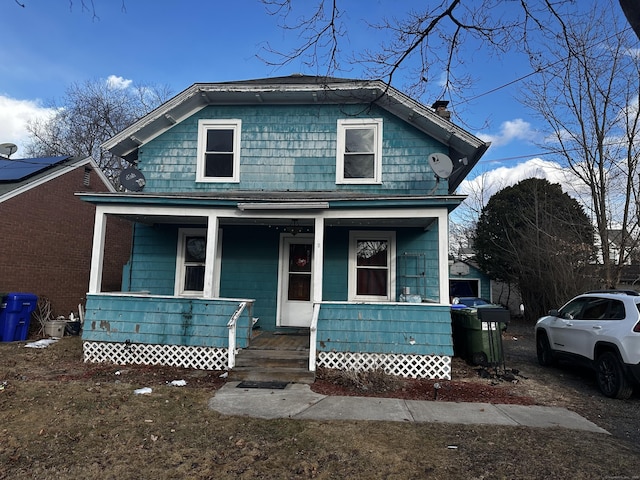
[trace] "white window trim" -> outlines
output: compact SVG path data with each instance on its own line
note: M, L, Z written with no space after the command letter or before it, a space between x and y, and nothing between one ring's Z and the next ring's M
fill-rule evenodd
M240 152L241 140L240 142L242 121L239 119L201 119L198 123L197 163L196 178L196 182L217 183L238 183L240 180ZM234 131L233 148L233 177L209 177L205 176L205 157L207 133L208 129L230 129Z
M176 268L174 292L174 296L197 297L202 297L203 291L184 290L185 270L185 259L184 255L185 241L186 237L193 236L203 236L207 238L207 228L180 228L178 234L176 262ZM213 292L214 297L219 297L220 287L221 262L222 250L222 229L218 229L218 244L216 250L216 255L214 267Z
M381 302L388 301L394 302L396 298L396 235L395 231L350 231L349 236L348 280L348 301L377 301ZM387 279L388 289L388 296L357 295L357 284L356 286L357 278L356 271L357 267L356 248L358 240L385 240L389 242L388 255L388 275Z
M383 120L380 118L372 119L338 119L337 124L337 140L336 163L336 184L380 184L382 181L381 177L382 167L382 132ZM349 128L361 128L363 127L372 127L375 133L374 148L374 174L373 178L344 178L345 131Z

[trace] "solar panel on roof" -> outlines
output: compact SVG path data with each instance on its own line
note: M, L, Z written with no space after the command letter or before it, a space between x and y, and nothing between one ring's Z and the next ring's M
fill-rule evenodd
M13 182L22 180L30 176L52 167L61 162L67 160L70 156L54 156L52 157L31 158L21 159L8 159L0 157L0 182Z

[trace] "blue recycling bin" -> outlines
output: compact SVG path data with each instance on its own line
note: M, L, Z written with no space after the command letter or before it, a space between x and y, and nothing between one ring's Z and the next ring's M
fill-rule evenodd
M3 297L0 306L0 342L23 341L27 339L31 315L36 308L38 299L37 296L29 293L8 293Z

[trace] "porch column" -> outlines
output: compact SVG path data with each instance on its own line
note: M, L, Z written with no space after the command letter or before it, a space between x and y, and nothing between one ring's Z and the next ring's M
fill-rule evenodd
M440 209L438 215L438 236L439 252L438 256L439 272L439 302L447 304L449 303L449 267L448 263L449 243L449 236L448 213L446 209Z
M315 217L314 238L313 267L314 277L312 299L314 303L318 303L322 301L323 293L322 294L323 276L324 241L324 217Z
M219 220L218 216L214 214L208 215L207 231L206 254L203 294L204 298L214 298L214 273L216 258L216 250L218 242L218 230Z
M100 293L102 280L106 232L107 218L103 207L96 206L94 225L93 242L92 248L91 265L89 284L89 293Z

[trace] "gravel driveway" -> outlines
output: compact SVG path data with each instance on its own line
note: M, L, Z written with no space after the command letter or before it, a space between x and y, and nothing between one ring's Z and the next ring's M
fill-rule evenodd
M597 386L594 373L590 370L563 363L556 367L541 367L537 362L533 324L514 320L509 326L504 339L505 365L507 369L513 368L519 370L521 375L530 380L523 382L532 397L545 405L565 407L578 413L608 431L615 437L629 442L632 447L640 451L640 389L636 388L630 400L620 400L607 398L600 393Z

